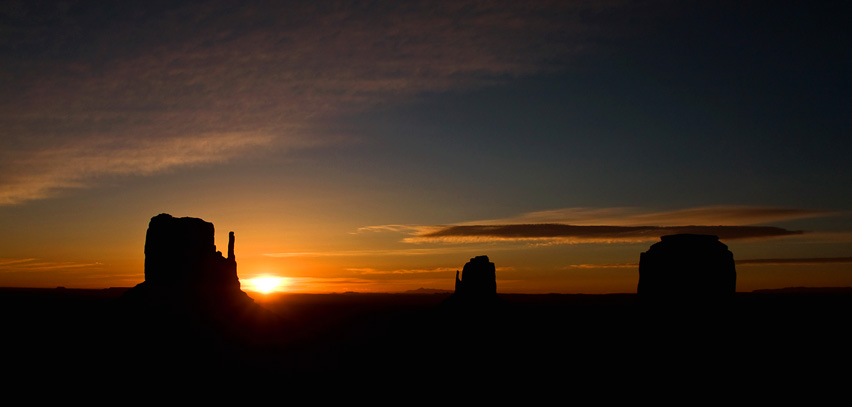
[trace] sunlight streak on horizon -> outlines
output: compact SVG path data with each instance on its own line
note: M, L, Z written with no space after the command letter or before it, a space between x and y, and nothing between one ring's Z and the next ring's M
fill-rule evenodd
M283 277L272 275L262 275L244 280L247 284L246 290L264 294L269 294L275 292L286 292L292 283L291 279L287 277Z

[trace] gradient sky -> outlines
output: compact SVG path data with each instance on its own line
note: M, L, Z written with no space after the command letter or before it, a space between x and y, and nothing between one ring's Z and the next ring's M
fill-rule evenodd
M852 286L852 74L848 2L502 1L243 1L148 1L141 2L59 1L3 1L0 14L0 286L97 288L134 285L142 281L145 231L150 218L160 213L201 218L215 224L217 246L225 248L228 231L235 231L239 278L273 275L286 278L287 290L303 292L382 291L453 287L455 271L473 256L487 254L497 266L498 292L567 293L636 292L639 255L666 233L695 232L718 234L738 262L738 291L796 286Z

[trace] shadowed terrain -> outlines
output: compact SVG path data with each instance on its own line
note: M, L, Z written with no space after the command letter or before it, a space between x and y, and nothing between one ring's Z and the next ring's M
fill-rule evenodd
M651 390L661 386L689 389L697 385L714 387L714 396L736 390L732 383L747 381L755 388L789 382L833 384L844 379L830 368L851 361L844 328L852 300L852 289L794 289L745 293L733 293L731 253L714 237L665 237L667 250L658 244L642 255L643 293L656 295L654 302L640 301L636 294L585 295L575 294L497 294L495 266L485 255L472 258L456 278L456 293L398 294L287 294L247 296L239 287L234 250L234 233L230 233L228 258L213 247L213 225L197 219L160 215L151 219L146 242L146 281L134 287L102 290L0 288L6 367L22 380L35 376L47 381L116 383L185 382L186 378L233 381L308 382L313 384L405 382L409 385L475 377L477 381L507 381L517 385L570 384L587 390L636 389ZM703 279L715 279L714 259L721 259L720 295L700 288ZM678 286L668 276L700 270L700 274ZM682 256L666 257L663 253L674 247Z
M523 381L536 379L598 383L596 377L633 385L664 379L672 383L708 380L723 372L730 381L738 378L766 384L779 380L836 380L842 377L829 374L831 366L850 362L844 323L852 302L852 293L738 293L731 308L721 313L692 313L682 310L645 312L633 294L593 295L546 295L500 294L501 307L483 310L453 309L442 306L449 294L283 294L267 297L261 305L276 316L245 315L231 322L185 314L166 321L139 320L138 316L126 315L117 303L123 290L1 289L0 304L5 314L3 344L8 353L6 366L24 376L36 374L46 380L83 380L75 375L83 365L89 368L86 379L112 380L142 378L154 371L163 377L186 375L268 380L324 378L346 380L417 378L437 380L451 370L491 378L511 376ZM643 369L651 369L652 375L639 374Z

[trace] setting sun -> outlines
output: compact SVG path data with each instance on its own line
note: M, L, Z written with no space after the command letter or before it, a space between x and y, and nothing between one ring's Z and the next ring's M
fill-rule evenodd
M246 289L265 294L284 290L288 284L288 279L284 277L270 276L261 276L246 280L248 286Z

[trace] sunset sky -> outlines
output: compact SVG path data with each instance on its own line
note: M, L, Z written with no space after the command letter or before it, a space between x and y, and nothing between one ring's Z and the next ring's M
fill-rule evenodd
M100 288L142 283L147 222L158 213L201 218L216 225L216 246L225 250L229 231L235 231L238 272L243 283L260 276L280 277L292 292L401 291L422 288L452 289L456 271L475 255L487 255L497 266L498 292L557 293L636 292L639 255L666 233L716 233L735 255L739 291L796 286L852 286L852 35L849 2L507 1L30 1L3 1L0 17L0 286Z

